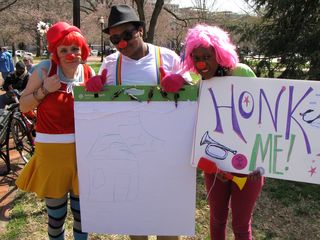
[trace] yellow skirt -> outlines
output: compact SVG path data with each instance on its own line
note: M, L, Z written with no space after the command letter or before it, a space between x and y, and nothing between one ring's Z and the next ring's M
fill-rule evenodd
M77 173L76 160L75 143L36 143L35 148L35 152L34 154L28 163L23 169L16 181L16 185L23 191L32 192L36 193L39 198L62 198L66 193L71 192L79 196L78 178Z

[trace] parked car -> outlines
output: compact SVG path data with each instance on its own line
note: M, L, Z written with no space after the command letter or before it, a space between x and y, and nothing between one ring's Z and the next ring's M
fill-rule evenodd
M25 52L24 50L16 50L15 53L16 56L20 57L24 56Z
M24 55L28 55L34 57L36 56L36 54L29 52L25 52Z
M36 55L30 52L29 52L22 50L16 50L15 52L16 56L21 57L25 56L23 55L28 55L33 57L37 56Z

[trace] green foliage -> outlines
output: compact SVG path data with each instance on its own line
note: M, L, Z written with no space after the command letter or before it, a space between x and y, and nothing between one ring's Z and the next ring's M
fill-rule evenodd
M201 75L197 74L193 72L190 72L190 75L192 79L193 83L197 83L200 79L201 81Z
M98 74L101 64L102 63L90 63L88 64L92 67L96 74Z
M268 58L273 57L277 57L281 58L280 64L285 68L280 77L287 78L297 78L320 79L320 63L319 59L320 53L320 46L319 42L320 36L320 8L319 1L309 0L302 1L300 0L253 0L257 11L262 12L262 22L251 27L251 29L256 42L256 48L258 52ZM310 61L310 68L306 72L304 66Z

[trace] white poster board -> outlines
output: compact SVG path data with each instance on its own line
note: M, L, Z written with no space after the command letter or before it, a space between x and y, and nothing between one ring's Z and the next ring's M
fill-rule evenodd
M80 98L82 101L75 101L75 117L77 154L82 222L82 230L89 232L116 234L147 235L195 235L195 213L196 169L190 165L197 106L197 101L181 101L176 108L174 102L145 102L83 101L84 93Z
M320 184L320 178L320 82L314 81L274 79L235 77L215 77L214 79L202 81L199 100L199 108L194 145L194 157L191 163L196 167L199 158L203 156L215 162L219 168L231 172L248 173L260 166L264 171L264 175L268 177Z

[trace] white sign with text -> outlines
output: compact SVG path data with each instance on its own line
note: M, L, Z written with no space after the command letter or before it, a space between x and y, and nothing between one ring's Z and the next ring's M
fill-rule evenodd
M213 79L202 81L199 100L199 107L194 145L194 154L192 165L197 166L198 159L203 156L214 161L219 168L229 172L248 173L259 167L264 170L264 175L268 177L320 184L320 178L320 82L313 81L235 77L216 77Z

